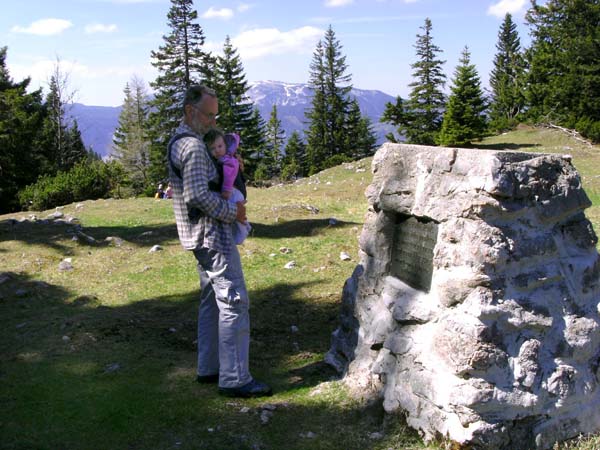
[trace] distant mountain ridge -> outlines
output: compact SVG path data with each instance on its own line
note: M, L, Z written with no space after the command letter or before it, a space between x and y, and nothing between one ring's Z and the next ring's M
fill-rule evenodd
M278 117L288 138L294 130L302 133L308 126L305 112L311 105L312 93L307 84L272 81L258 81L249 83L248 95L258 109L264 120L268 122L274 103L277 107ZM90 147L104 158L108 156L111 152L113 134L118 125L118 119L122 107L91 106L75 103L69 112L70 116L77 120L85 146ZM371 120L378 144L384 141L386 133L395 130L391 125L379 123L379 120L385 108L386 103L395 101L394 97L377 90L365 90L353 88L350 94L358 100L362 114L368 116Z

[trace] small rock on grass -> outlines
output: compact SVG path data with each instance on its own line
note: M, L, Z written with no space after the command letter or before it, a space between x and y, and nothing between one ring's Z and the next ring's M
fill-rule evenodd
M341 253L340 251L340 259L343 261L350 261L351 259L350 255L347 253L342 251Z
M119 363L112 363L114 364L110 364L105 368L104 373L112 373L117 371L121 369L121 367Z
M296 267L296 262L294 261L289 261L291 262L286 263L284 267L286 269L292 269Z
M378 431L379 432L374 432L369 434L369 438L373 440L379 440L383 438L384 436L384 434L383 433Z
M309 431L305 433L300 433L300 437L302 438L313 439L317 436L316 435L314 432L310 431Z
M273 413L272 411L263 409L261 412L260 416L261 424L265 425L269 423L270 419L273 417Z
M60 262L58 268L59 270L64 271L69 271L74 269L73 265L72 264L71 258L66 258Z
M159 245L154 245L149 251L149 253L153 253L156 252L161 251L164 249Z

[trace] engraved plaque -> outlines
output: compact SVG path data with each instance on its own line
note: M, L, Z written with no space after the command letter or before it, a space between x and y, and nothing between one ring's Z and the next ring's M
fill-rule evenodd
M432 221L423 221L411 216L399 215L397 221L394 232L391 267L391 274L416 289L428 292L430 290L433 268L433 251L437 240L438 224Z

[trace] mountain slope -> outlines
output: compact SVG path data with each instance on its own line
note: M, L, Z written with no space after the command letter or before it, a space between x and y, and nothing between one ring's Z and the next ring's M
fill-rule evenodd
M304 113L311 107L312 92L307 84L281 82L277 81L260 81L250 83L248 94L260 112L265 121L269 119L273 105L277 105L277 113L288 138L294 130L301 132L309 127ZM377 137L377 143L381 144L385 139L385 134L395 130L392 126L380 123L379 120L385 108L386 103L395 101L394 97L377 90L364 90L353 88L350 95L358 100L362 114L370 118Z

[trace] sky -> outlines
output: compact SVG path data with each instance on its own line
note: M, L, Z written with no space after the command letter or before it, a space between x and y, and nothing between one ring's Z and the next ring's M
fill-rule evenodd
M523 47L530 45L529 30L523 18L530 0L211 0L207 1L195 0L194 4L205 38L204 49L218 55L228 35L241 58L247 81L270 80L305 84L309 77L309 67L316 45L330 24L340 42L354 88L379 90L391 95L407 96L410 91L409 83L413 81L411 64L417 61L414 45L426 18L431 19L433 41L443 52L438 56L446 62L443 67L448 77L448 89L462 51L467 45L484 87L487 88L500 27L507 11L512 14ZM47 93L48 80L58 61L60 69L68 76L68 87L76 102L96 106L116 106L122 104L124 86L135 76L149 83L159 74L152 65L151 53L164 43L163 36L169 33L166 17L171 5L169 0L1 0L0 47L8 46L7 65L14 82L30 76L32 88L42 87Z

